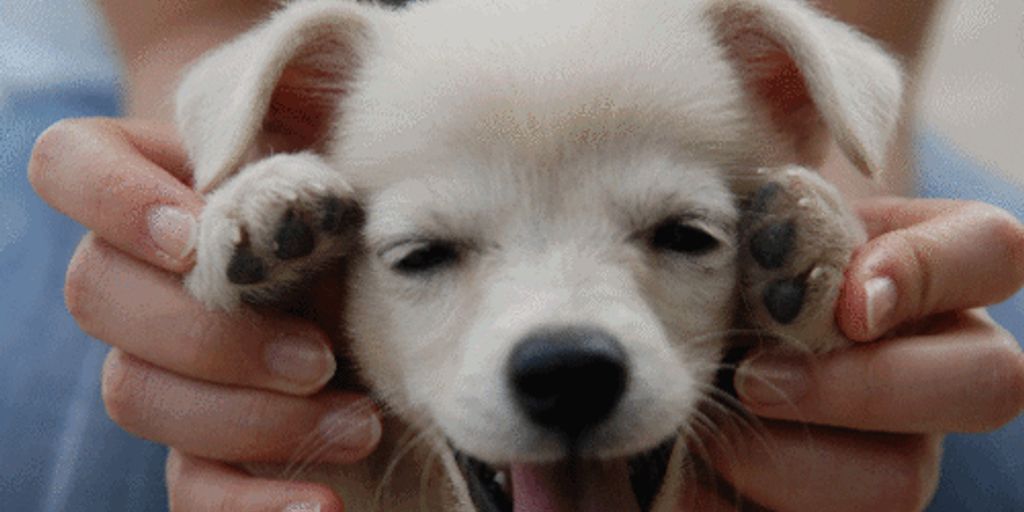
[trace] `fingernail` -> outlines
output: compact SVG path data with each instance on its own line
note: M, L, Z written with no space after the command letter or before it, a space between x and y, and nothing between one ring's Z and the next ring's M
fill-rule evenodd
M148 228L151 237L162 252L175 259L184 259L194 248L195 227L196 223L194 216L178 208L164 205L151 209L148 216Z
M868 331L875 334L880 327L886 325L896 307L898 295L895 283L888 277L875 277L868 280L864 286L866 298L866 320Z
M318 512L321 510L321 506L319 503L309 502L304 502L300 503L294 503L287 506L284 510L284 512Z
M382 432L382 426L375 410L364 401L360 401L326 414L319 423L319 431L325 444L334 448L331 452L342 458L341 462L349 462L351 458L351 452L363 452L368 448L375 445L380 439Z
M747 360L741 366L737 372L736 389L743 401L753 405L772 406L798 403L806 394L809 383L809 377L806 365L800 360L788 357L769 355L759 355Z
M336 362L330 348L324 343L316 339L297 336L279 338L267 344L264 349L265 364L270 372L291 384L297 385L302 391L318 389L332 377L336 369Z

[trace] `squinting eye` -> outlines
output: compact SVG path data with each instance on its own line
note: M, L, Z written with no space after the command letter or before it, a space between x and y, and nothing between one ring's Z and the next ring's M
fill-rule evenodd
M718 248L720 243L716 238L700 228L681 223L677 220L667 220L656 226L650 234L649 243L655 249L696 256L704 255Z
M456 263L460 257L455 244L448 242L432 242L425 243L410 252L395 263L392 267L397 272L408 275L415 275L424 274L450 266Z

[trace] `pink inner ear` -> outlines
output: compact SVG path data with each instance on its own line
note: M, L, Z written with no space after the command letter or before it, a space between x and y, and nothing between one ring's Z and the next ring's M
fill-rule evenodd
M738 66L738 71L748 90L764 107L777 128L800 137L809 136L820 121L808 88L798 66L782 46L769 35L755 27L751 21L734 20L728 23L732 26L725 33L723 40L728 51Z
M799 70L793 61L783 52L763 56L761 65L763 70L772 72L751 76L748 85L750 89L766 106L773 122L786 131L800 133L805 129L809 114L812 118L816 113L813 109L813 102ZM774 61L770 63L764 61Z
M284 70L271 97L267 112L262 124L261 145L271 153L294 152L308 150L321 152L330 135L339 102L346 92L352 66L350 50L347 45L335 41L321 42L306 49L303 56L296 57Z
M303 86L293 86L287 81L283 80L274 92L262 127L264 136L275 152L293 152L305 150L319 150L329 134L331 126L331 118L338 100L343 93L342 83L334 89Z

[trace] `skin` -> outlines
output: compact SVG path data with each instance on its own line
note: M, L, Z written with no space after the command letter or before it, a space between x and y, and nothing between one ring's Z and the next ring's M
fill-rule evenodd
M356 462L375 449L381 426L365 400L352 394L318 391L336 369L327 354L328 331L313 320L253 309L231 314L205 311L182 290L178 276L192 267L191 257L168 253L155 241L145 219L155 206L172 206L196 216L204 202L189 186L191 173L169 120L169 93L181 68L207 49L250 26L273 8L273 2L196 0L172 2L100 0L122 54L127 78L129 118L72 120L57 124L40 137L28 170L31 183L46 201L93 231L81 243L69 267L66 289L68 308L84 330L114 347L103 369L103 396L111 417L129 432L172 446L166 472L172 511L256 510L343 510L341 499L320 485L258 479L232 468L232 462L288 462L311 432L331 427L348 433L328 446L321 458L340 463ZM742 364L736 382L743 403L760 418L760 436L727 430L704 446L715 469L729 484L693 488L685 502L702 510L729 510L738 496L772 510L915 510L923 508L935 491L943 433L988 431L997 428L1024 411L1024 358L1017 342L977 308L1003 300L1024 284L1024 226L999 209L978 203L890 198L861 200L856 204L871 233L871 241L855 254L836 316L841 327L859 346L811 362L755 353ZM915 75L936 1L853 0L817 3L886 42ZM865 184L836 152L822 171L853 197L906 192L908 127L893 152L891 178L880 186ZM268 362L275 347L298 339L321 349L322 358L308 357L302 371L286 379ZM895 282L898 307L870 323L864 283L881 274ZM903 335L872 343L898 325Z

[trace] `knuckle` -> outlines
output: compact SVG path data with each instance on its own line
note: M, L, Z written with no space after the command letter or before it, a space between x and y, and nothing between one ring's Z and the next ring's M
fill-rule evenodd
M101 379L101 394L108 416L117 424L129 432L142 436L141 429L142 410L140 406L140 386L138 371L129 356L118 350L112 350L108 356L103 367Z
M179 482L180 482L185 471L185 462L178 451L173 449L169 451L165 464L165 479L169 490L173 490Z
M981 203L973 205L973 213L983 224L988 226L992 229L994 233L1005 239L1012 240L1024 237L1024 227L1018 219L1011 213L1001 208L992 205Z
M49 127L38 136L30 155L28 170L29 181L38 192L49 180L50 174L54 169L54 164L69 148L73 147L74 141L79 140L83 131L88 129L89 121L84 119L67 119L57 122Z
M226 489L220 489L206 480L209 476L202 466L173 449L167 459L167 464L165 468L165 475L167 482L167 495L168 507L171 512L193 512L197 510L203 510L211 512L218 512L232 510L241 510L231 498L232 494Z
M1009 267L1014 282L1018 287L1024 280L1024 225L1018 219L1008 212L994 207L993 211L986 219L994 238L1005 243L1008 251Z
M111 120L102 118L73 118L59 121L46 129L37 138L30 155L28 170L29 182L40 192L44 191L47 184L53 182L53 173L58 170L57 166L60 162L65 160L80 147L82 142L87 141L91 142L98 138L110 133L113 125Z
M1016 351L1009 357L1008 386L1010 400L1006 400L1011 405L1010 418L1016 417L1024 408L1024 354Z
M1005 244L1009 250L1012 261L1019 263L1024 262L1024 224L1011 213L1001 208L989 204L977 202L969 202L962 207L962 215L973 220L974 224L979 228L986 239L993 240L1000 244Z
M98 252L98 247L93 236L88 234L79 245L71 259L65 277L64 296L66 308L82 329L87 333L91 333L92 320L89 305L93 303L95 291L95 270L97 266Z
M103 283L105 274L108 274L112 255L110 246L105 244L94 233L89 233L81 240L72 257L65 275L64 292L65 307L82 330L90 335L100 338L102 317L98 312L97 304L102 304L105 292Z
M996 340L995 348L987 353L980 363L985 368L990 390L987 394L991 397L988 403L989 410L978 427L978 431L989 431L997 429L1016 418L1024 408L1024 354L1021 353L1016 341L1010 333L997 326L992 335Z
M985 226L1001 224L1007 221L1015 221L1012 214L1001 208L987 203L976 201L964 201L960 207L958 212L958 216L972 219L980 225Z

